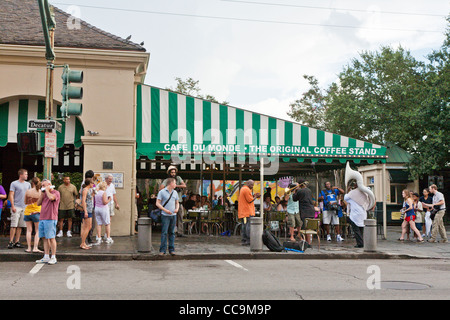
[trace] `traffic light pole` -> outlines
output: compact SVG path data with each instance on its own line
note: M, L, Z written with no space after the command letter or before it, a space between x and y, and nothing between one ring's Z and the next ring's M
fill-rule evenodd
M66 121L71 115L78 116L82 114L82 103L72 103L69 99L82 99L83 93L83 87L70 87L70 83L83 83L83 71L71 70L67 64L60 66L55 66L54 39L56 24L54 14L49 5L48 0L36 0L38 1L43 30L46 49L47 70L46 81L46 93L45 116L46 120L53 120L53 106L54 108L53 97L54 67L63 67L63 89L61 93L63 98L63 104L61 108L62 118L61 120ZM51 181L52 175L52 158L46 156L47 146L48 140L45 138L44 165L44 170L43 174L44 178ZM50 135L53 129L45 129L46 137ZM55 120L55 128L57 128L57 124ZM56 152L53 148L52 152Z
M47 66L46 89L46 99L45 112L45 116L48 120L52 119L53 105L53 93L54 71L54 59L50 59L52 60L47 60ZM44 179L52 180L52 158L48 157L45 157L45 151L44 154L44 170L43 175ZM54 45L54 34L55 28L51 28L49 31L50 40L50 44L53 51ZM45 132L52 132L52 130L45 130Z
M46 119L52 119L53 105L53 93L54 63L55 59L54 48L54 35L56 24L54 17L54 13L51 11L47 0L37 0L38 2L43 29L44 37L46 48L47 69L46 84L46 100L45 115ZM43 174L44 178L51 181L52 173L52 158L46 157L44 152L44 170ZM45 132L51 132L51 130L45 130Z

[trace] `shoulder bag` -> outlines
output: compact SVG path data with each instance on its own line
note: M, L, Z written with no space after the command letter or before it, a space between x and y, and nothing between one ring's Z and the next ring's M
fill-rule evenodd
M158 208L153 210L150 213L150 217L152 220L152 221L157 223L161 222L161 220L162 210ZM163 207L167 206L166 205L170 200L173 194L174 190L173 190L170 195L170 196L167 201L163 204Z

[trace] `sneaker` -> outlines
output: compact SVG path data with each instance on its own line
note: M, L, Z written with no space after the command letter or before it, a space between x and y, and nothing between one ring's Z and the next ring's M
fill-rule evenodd
M99 246L97 245L101 245L102 241L102 238L97 238L97 241L91 245Z
M53 265L57 263L57 259L54 257L53 257L49 259L48 263L49 265Z
M9 242L8 245L7 249L8 248L9 249L13 249L14 247L14 243L13 242Z
M63 232L61 229L56 236L56 237L60 238L63 237Z
M344 240L341 236L341 235L338 234L337 237L336 241L340 242Z
M50 260L50 258L45 258L45 257L39 260L36 260L36 263L39 264L45 264L49 262Z
M331 241L331 235L328 234L327 237L327 241Z
M20 242L16 242L14 245L15 248L24 248L24 247Z
M70 238L72 237L72 235L71 231L67 231L67 237Z
M111 238L107 238L105 242L105 243L110 244L114 243L113 239Z

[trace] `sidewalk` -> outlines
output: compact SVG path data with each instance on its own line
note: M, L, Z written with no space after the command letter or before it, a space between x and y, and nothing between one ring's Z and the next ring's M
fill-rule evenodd
M182 237L177 237L175 241L176 256L167 255L162 257L158 256L160 240L160 235L159 231L153 231L152 242L153 250L149 253L141 253L137 251L137 236L119 237L113 237L114 243L110 245L104 243L89 250L83 250L79 248L80 240L79 236L57 238L58 247L57 254L58 261L109 261L132 260L175 260L180 259L184 260L217 259L450 259L450 243L417 243L413 241L398 242L401 232L399 226L388 227L388 237L386 241L378 237L377 252L366 252L361 248L355 248L355 239L347 239L341 243L331 242L321 239L320 250L318 250L316 237L313 241L313 247L303 253L289 252L271 252L264 246L262 252L251 252L249 247L241 246L240 241L240 236L223 236L189 235ZM26 253L24 248L7 249L9 237L0 237L0 261L34 261L43 255L38 253ZM25 236L21 236L21 243L26 246ZM280 241L285 241L283 234Z

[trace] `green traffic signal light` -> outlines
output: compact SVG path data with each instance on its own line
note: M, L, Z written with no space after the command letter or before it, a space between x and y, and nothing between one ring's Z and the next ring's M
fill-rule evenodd
M78 116L82 114L82 103L72 103L69 99L82 99L83 95L83 87L76 87L69 85L72 83L83 83L83 71L74 70L70 70L69 66L65 64L63 73L61 77L63 81L63 87L61 92L62 98L63 103L61 107L61 115L65 118L71 115Z
M82 104L80 103L78 103L64 102L60 108L62 116L65 117L65 115L69 115L80 116L82 113Z
M83 81L83 71L71 70L68 66L64 68L64 71L61 78L63 79L63 82L76 83L82 83Z

